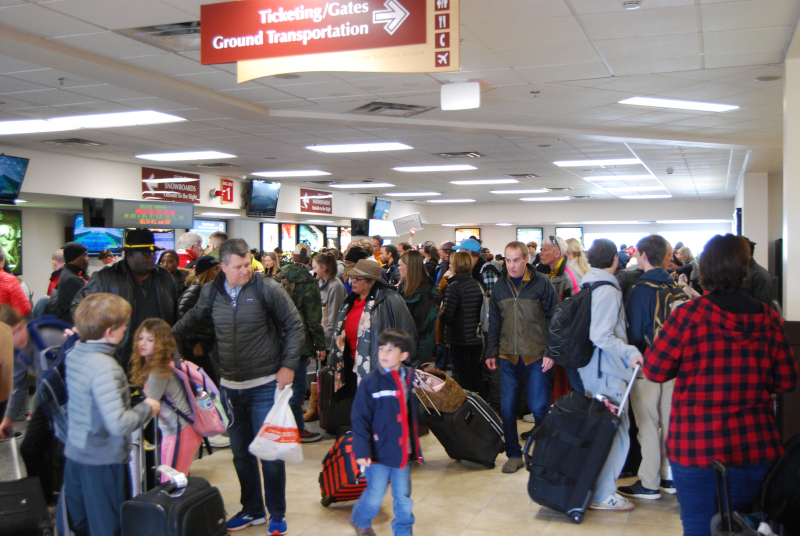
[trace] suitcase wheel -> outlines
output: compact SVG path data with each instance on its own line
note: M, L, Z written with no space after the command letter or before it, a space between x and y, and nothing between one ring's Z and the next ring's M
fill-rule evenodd
M582 523L584 517L583 513L578 512L574 512L576 513L571 514L570 518L574 524L578 524Z
M321 503L324 507L327 507L334 502L332 499L326 496L322 496Z

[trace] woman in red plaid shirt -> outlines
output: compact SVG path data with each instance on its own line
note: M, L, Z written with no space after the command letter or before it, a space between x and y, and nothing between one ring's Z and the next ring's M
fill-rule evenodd
M719 459L729 466L733 508L741 511L754 503L760 485L773 462L784 453L771 408L770 394L793 390L797 384L798 369L778 314L742 290L748 270L748 245L739 237L729 234L715 236L707 243L699 264L701 284L708 294L679 307L669 316L658 337L645 354L644 372L647 378L658 383L676 378L673 396L667 450L680 503L684 535L708 535L710 521L718 508L713 461Z

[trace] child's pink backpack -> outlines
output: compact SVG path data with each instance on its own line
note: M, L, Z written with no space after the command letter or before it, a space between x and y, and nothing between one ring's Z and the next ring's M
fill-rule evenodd
M229 427L233 420L232 410L227 399L208 376L203 369L191 362L180 360L177 356L170 365L177 378L183 382L187 399L193 414L187 415L177 409L173 401L165 396L164 401L177 415L187 421L200 436L211 437L223 432ZM206 392L209 398L202 398L198 400L198 394L202 391Z

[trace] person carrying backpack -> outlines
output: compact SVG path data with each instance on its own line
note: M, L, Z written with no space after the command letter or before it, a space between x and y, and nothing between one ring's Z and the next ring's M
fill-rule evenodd
M639 479L632 485L618 487L620 495L641 499L661 499L660 489L669 494L676 493L669 471L669 462L666 456L666 439L668 431L674 379L660 384L647 380L640 371L631 393L632 406L638 429L638 439L641 445L642 460L638 470ZM687 301L688 297L676 284L665 268L672 256L672 247L663 237L654 234L640 240L636 245L638 265L645 271L640 280L632 287L626 307L629 322L628 329L629 342L637 347L642 353L653 343L665 321L675 307Z

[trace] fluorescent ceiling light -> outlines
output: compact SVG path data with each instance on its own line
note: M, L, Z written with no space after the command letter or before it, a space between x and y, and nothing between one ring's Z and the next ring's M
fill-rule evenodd
M496 194L535 194L546 193L550 191L547 187L542 189L515 190L493 190L489 193Z
M26 134L52 132L70 130L74 130L78 128L68 125L58 125L45 120L40 120L29 120L7 121L0 122L0 135Z
M186 161L212 159L217 159L236 158L236 155L229 154L216 151L191 151L187 152L160 153L144 154L135 155L137 158L156 161Z
M475 202L475 200L473 199L442 199L440 200L428 200L429 203L468 203Z
M610 192L620 192L643 191L652 191L665 190L666 188L662 186L630 186L628 187L604 188Z
M182 177L184 178L157 178L143 179L142 182L148 184L171 183L184 183L196 181L197 179Z
M387 196L398 197L413 197L434 196L438 196L442 194L438 192L414 192L404 193L392 192L394 193L389 193L383 194Z
M401 143L393 142L384 142L380 143L366 143L346 144L324 145L317 145L307 146L306 149L323 153L347 153L364 152L385 151L404 150L413 149L413 147Z
M695 220L660 220L655 222L658 224L718 224L720 223L725 224L729 224L733 220L719 219L699 219Z
M442 226L451 227L457 227L460 225L458 224L441 224Z
M344 189L348 188L353 189L361 188L362 189L381 188L394 187L394 184L386 183L350 183L346 184L330 184L329 186L333 188L340 188Z
M306 220L308 224L309 223L332 223L335 221L331 220Z
M332 194L324 194L320 195L303 195L299 198L302 200L307 199L324 199L333 198Z
M523 201L564 201L572 199L570 196L563 196L561 197L542 197L522 198L519 200Z
M644 222L636 221L583 221L582 224L587 225L625 225L644 224Z
M515 179L505 178L507 179L489 179L467 180L462 180L450 181L451 184L462 185L478 185L501 184L512 184L520 182Z
M740 106L705 102L692 101L646 97L632 97L618 102L621 104L667 108L714 112L723 112L738 109Z
M609 159L587 160L578 160L558 161L552 162L557 166L562 167L601 166L599 167L610 166L616 166L642 164L638 158L624 158L622 159Z
M154 111L146 110L142 111L128 112L61 117L48 119L48 122L61 125L69 125L75 128L105 128L146 125L179 122L186 121L182 118L177 116Z
M395 167L394 170L404 172L425 172L448 171L464 171L477 169L476 167L469 165L434 165L432 166L413 166Z
M618 196L622 199L660 199L669 198L673 197L669 194L664 195L638 195L622 196Z
M629 175L625 176L614 176L592 177L584 177L584 180L592 182L611 181L619 181L642 180L656 180L656 177L651 175Z
M213 212L205 212L200 214L203 216L207 216L220 217L231 218L240 217L240 215L238 214L229 213Z
M17 204L23 204L28 202L28 201L23 199L17 198L18 199L14 199L13 203L16 205Z
M514 224L508 223L497 223L496 226L511 226Z
M285 171L263 171L251 173L254 175L269 178L292 177L299 177L322 176L330 175L330 173L318 170L287 170Z

